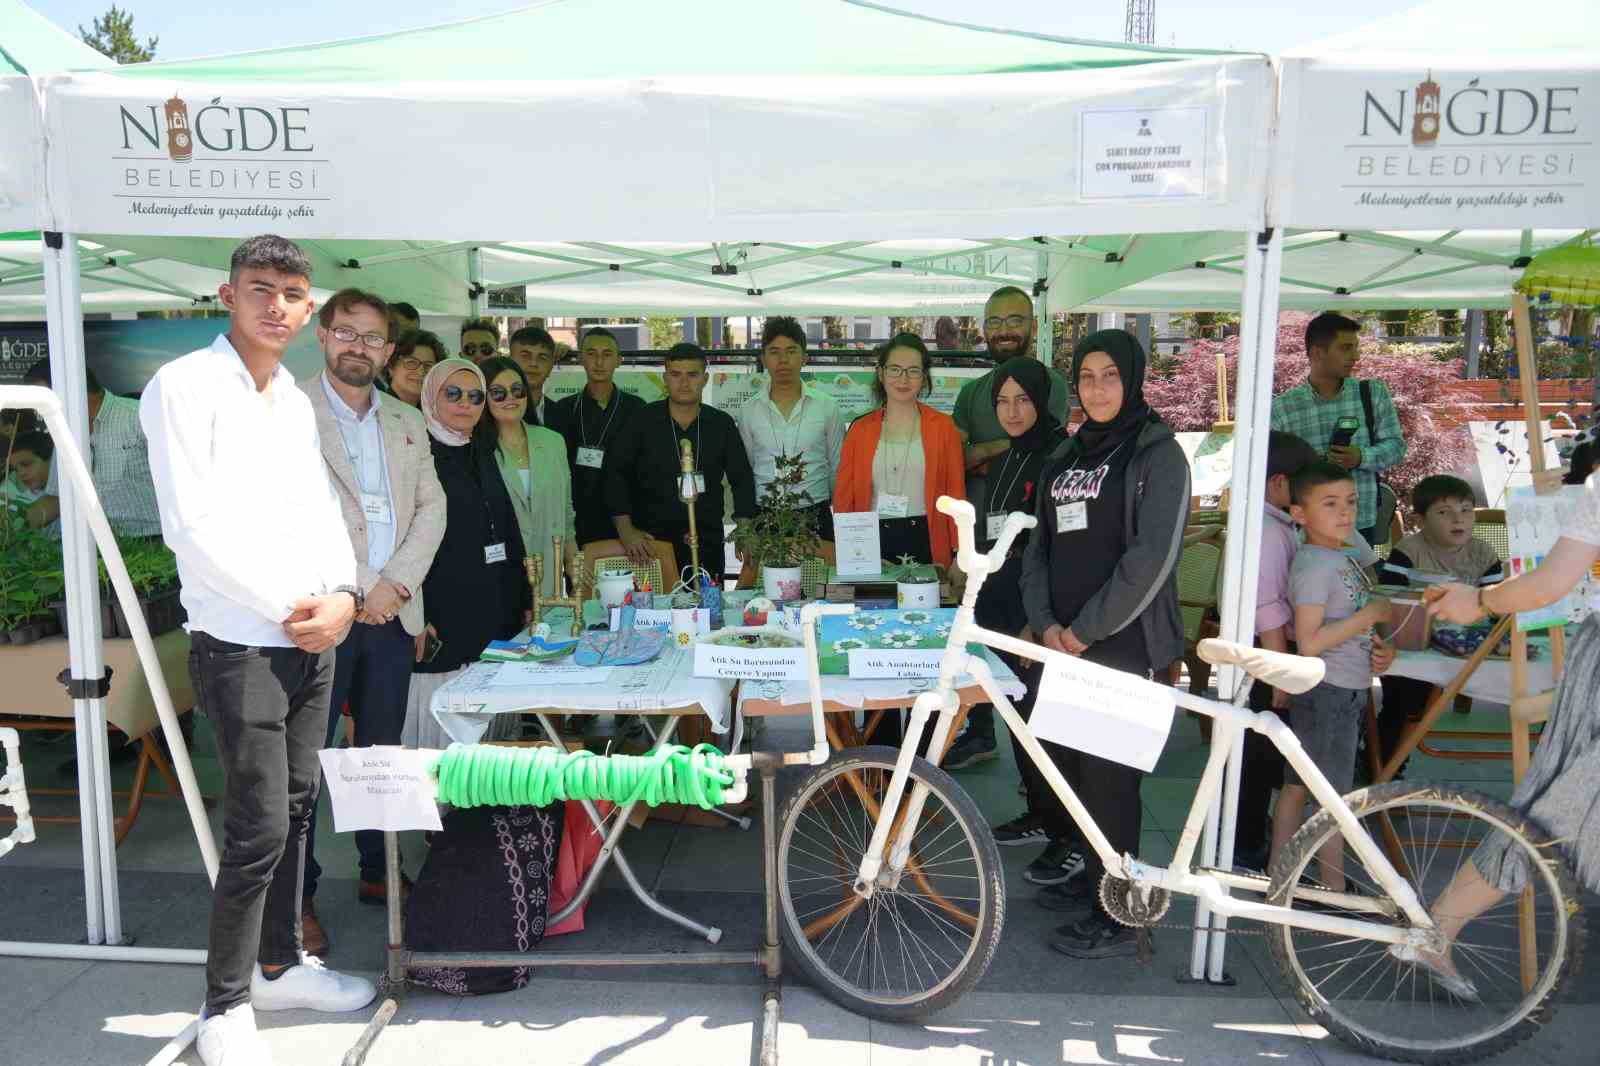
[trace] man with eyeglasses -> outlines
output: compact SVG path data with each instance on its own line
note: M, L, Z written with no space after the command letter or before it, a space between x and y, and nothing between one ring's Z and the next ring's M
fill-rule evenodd
M580 546L599 540L617 539L618 534L605 500L605 456L622 430L646 406L638 396L620 390L614 383L614 375L622 361L620 347L613 333L598 325L584 332L579 354L587 379L583 390L559 402L552 421L566 439L571 470L576 532Z
M986 482L989 465L1009 449L1010 438L998 421L992 396L993 370L965 384L957 397L952 414L963 439L967 497L979 513L978 531L987 529ZM988 352L996 366L1012 358L1029 354L1036 328L1031 297L1019 287L1007 286L995 291L988 299L982 324ZM941 765L948 770L959 770L998 757L992 706L985 704L973 707L964 733L954 744ZM1050 366L1048 372L1051 385L1049 407L1063 426L1067 424L1071 388L1061 372ZM983 549L991 545L981 537Z
M555 341L547 331L537 326L524 326L511 335L508 345L510 358L522 369L528 388L528 402L524 419L529 424L559 430L550 420L557 406L554 401L547 401L543 394L543 389L557 361Z
M500 337L499 327L495 320L484 318L466 320L461 326L460 337L461 346L460 351L461 356L475 363L479 363L498 354Z
M424 421L418 409L382 397L374 382L394 350L391 310L380 297L354 288L336 292L320 310L317 336L325 355L325 371L300 385L312 404L327 475L339 500L357 564L357 585L365 599L349 635L337 649L324 746L335 746L342 710L348 702L356 747L400 744L405 718L415 636L424 626L421 586L445 531L446 501L436 473ZM379 904L387 898L382 833L360 830L354 835L359 857L358 901ZM307 837L301 917L306 952L320 956L329 944L313 905L321 870L315 856L315 816Z

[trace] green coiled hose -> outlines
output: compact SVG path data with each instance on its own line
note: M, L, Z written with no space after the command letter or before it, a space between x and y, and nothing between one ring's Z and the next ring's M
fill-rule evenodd
M435 766L439 802L462 808L491 805L545 805L555 800L602 800L624 805L641 800L651 807L669 803L690 804L709 809L722 803L724 791L734 785L734 773L724 766L725 755L710 744L699 744L692 749L679 745L666 745L647 755L598 755L584 750L565 752L553 747L522 748L455 743L444 752Z

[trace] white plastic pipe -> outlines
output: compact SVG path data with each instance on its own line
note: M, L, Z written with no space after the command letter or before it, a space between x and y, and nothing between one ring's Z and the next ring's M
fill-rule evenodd
M12 808L17 818L15 830L0 840L0 856L4 856L19 844L32 843L36 837L26 788L25 775L20 753L20 737L14 728L0 728L0 746L5 752L5 771L0 776L0 805Z
M1036 358L1048 367L1053 364L1054 347L1053 338L1053 323L1049 276L1049 256L1047 252L1042 251L1036 254L1036 277L1044 283L1043 290L1036 298L1035 313L1036 317L1035 348Z
M207 951L203 949L178 949L116 945L84 945L38 942L0 941L0 956L12 956L93 961L111 961L192 965L204 965L207 959Z

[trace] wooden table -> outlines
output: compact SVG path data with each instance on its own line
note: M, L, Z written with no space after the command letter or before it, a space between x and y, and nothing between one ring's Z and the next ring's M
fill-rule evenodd
M181 796L179 785L157 741L159 720L146 674L131 639L103 639L102 654L112 673L110 692L104 701L107 723L140 746L131 789L113 792L114 796L127 796L128 808L115 822L115 840L119 845L133 827L145 796ZM0 674L7 682L0 689L0 724L26 732L75 732L73 702L56 676L69 664L66 638L57 636L26 645L0 645ZM194 708L194 696L188 668L189 635L180 628L153 639L175 709L180 716ZM29 786L35 795L73 795L77 790ZM35 822L74 823L77 816L36 816ZM146 788L152 766L165 782L162 790Z

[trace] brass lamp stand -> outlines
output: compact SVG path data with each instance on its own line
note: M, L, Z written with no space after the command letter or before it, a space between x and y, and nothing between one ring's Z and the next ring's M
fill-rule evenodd
M584 556L581 550L575 554L577 577L575 585L568 582L562 564L564 557L564 538L556 535L552 540L553 547L552 556L556 561L557 571L556 588L558 592L565 584L569 584L569 596L546 597L542 596L542 581L545 563L544 556L538 553L529 554L525 559L525 567L532 594L532 624L536 627L540 624L546 611L558 607L570 607L572 611L572 636L578 636L582 628L582 606L590 591Z
M691 556L691 581L697 581L700 569L697 526L695 503L699 495L698 485L695 476L695 462L692 443L687 439L680 441L680 466L681 472L679 492L680 499L686 503L688 518L688 540Z

